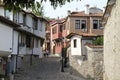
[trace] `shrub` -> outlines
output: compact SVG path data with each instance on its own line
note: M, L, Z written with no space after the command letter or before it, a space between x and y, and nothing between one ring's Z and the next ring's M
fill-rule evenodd
M103 45L103 36L99 37L97 37L93 42L93 44L98 45Z

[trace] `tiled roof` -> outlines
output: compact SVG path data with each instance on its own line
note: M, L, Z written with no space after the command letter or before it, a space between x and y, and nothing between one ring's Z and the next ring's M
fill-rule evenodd
M63 19L59 19L51 21L50 24L52 26L56 24L60 24L66 21L66 18L61 18Z
M70 33L70 34L65 37L68 38L68 39L76 35L80 36L89 37L99 36L93 33L83 33L79 34L75 33Z
M104 34L101 34L97 33L99 34L93 33L80 33L82 34L75 33L71 33L67 35L66 38L68 38L68 39L76 35L80 36L89 37L102 36Z
M29 14L41 20L43 20L47 22L48 22L45 18L41 16L37 16L30 11L21 10L27 14Z
M79 12L72 12L70 16L69 14L69 17L85 17L89 16L94 17L94 16L96 17L99 16L97 17L101 16L99 17L103 16L103 13L102 12L96 13L85 14L85 12L83 11Z
M103 45L95 45L89 43L85 44L85 45L91 48L103 48Z

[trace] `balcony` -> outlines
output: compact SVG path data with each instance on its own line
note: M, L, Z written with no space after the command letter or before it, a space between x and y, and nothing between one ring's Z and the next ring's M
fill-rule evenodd
M21 28L29 32L33 33L33 29L27 25L23 24L24 23L19 23L21 26Z
M38 36L40 37L45 38L45 32L44 31L34 30L34 32L33 33Z
M52 39L62 38L60 37L62 37L62 33L60 32L58 33L56 33L52 35Z

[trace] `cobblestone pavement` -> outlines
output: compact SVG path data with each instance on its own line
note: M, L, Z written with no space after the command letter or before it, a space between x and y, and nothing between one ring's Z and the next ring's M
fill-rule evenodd
M46 57L48 58L44 58L41 60L40 61L38 64L35 64L28 68L24 69L25 70L18 72L16 75L15 73L14 80L84 80L84 79L76 77L73 76L68 73L67 71L63 72L60 71L60 58L58 57Z

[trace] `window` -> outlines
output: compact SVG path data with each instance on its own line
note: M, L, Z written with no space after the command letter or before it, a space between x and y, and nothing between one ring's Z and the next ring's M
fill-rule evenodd
M86 29L86 20L75 20L75 29Z
M19 13L15 13L13 16L13 21L17 23L18 23L19 15Z
M65 30L65 24L63 24L63 30Z
M42 31L43 25L42 21L41 23L40 27L40 31Z
M74 46L75 49L77 46L77 40L75 39L73 40Z
M75 29L80 29L80 20L75 20Z
M27 15L23 14L23 24L26 25L26 16Z
M5 10L5 17L8 19L10 19L10 15L11 15L9 10Z
M60 25L59 28L59 32L62 32L62 27L64 26Z
M37 30L38 28L38 24L36 23L38 23L37 19L33 19L33 24L34 30Z
M25 47L26 40L25 42L26 38L25 40L25 35L21 34L19 36L19 46L23 47L24 45Z
M39 41L40 40L36 39L36 48L38 48Z
M31 37L30 36L26 36L26 47L30 48L31 46Z
M99 28L102 28L102 20L99 20Z
M86 29L86 20L82 20L81 23L81 29Z
M55 34L56 32L56 27L52 28L52 34Z
M52 28L52 34L54 34L54 28Z
M98 29L98 20L93 20L93 29Z

